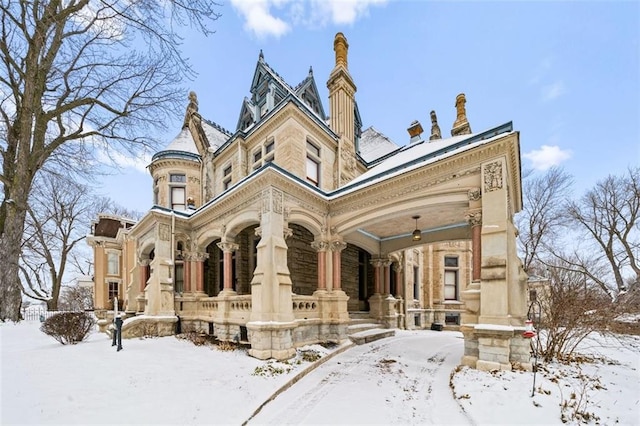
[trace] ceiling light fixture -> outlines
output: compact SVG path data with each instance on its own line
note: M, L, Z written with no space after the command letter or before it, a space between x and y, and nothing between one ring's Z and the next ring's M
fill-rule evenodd
M416 228L412 233L412 240L415 241L420 241L421 239L421 232L418 228L418 225L417 220L421 217L418 215L414 216L411 217L416 221Z

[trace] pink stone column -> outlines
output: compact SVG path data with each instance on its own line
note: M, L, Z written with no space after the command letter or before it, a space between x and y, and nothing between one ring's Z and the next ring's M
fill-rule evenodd
M371 262L374 268L374 294L380 294L380 286L381 282L380 277L381 273L382 261L378 259L375 259L371 261Z
M317 276L318 274L317 290L326 291L326 253L329 246L327 242L323 241L315 241L310 244L317 252Z
M198 260L193 263L195 263L196 281L196 291L199 292L204 292L204 259L202 260Z
M384 262L384 270L383 268L384 274L384 294L389 295L390 293L390 271L391 261L388 261Z
M191 268L192 262L189 256L184 262L184 292L191 292Z
M233 252L239 248L238 244L233 243L229 242L221 242L217 244L219 248L223 251L223 262L224 266L223 273L223 290L228 292L233 291L233 285L232 281L233 275L232 265L233 257Z
M482 257L481 248L481 237L482 213L480 209L476 209L470 211L466 216L467 221L471 227L472 233L472 281L481 281L481 261Z
M341 290L341 252L347 247L346 243L339 241L335 241L331 243L331 249L333 253L332 263L333 265L333 284L332 291Z
M402 280L402 267L399 262L395 268L396 280L396 287L397 285L396 292L398 297L403 298L404 298L404 283Z

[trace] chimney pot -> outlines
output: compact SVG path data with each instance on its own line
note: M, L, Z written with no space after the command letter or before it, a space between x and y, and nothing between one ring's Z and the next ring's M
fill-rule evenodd
M414 120L410 125L408 129L406 130L409 132L410 138L410 143L420 140L421 138L420 136L423 131L423 129L421 125L418 120Z

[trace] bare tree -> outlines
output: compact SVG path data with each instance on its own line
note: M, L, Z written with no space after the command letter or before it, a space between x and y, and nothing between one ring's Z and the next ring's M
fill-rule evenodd
M611 175L599 182L581 198L568 204L567 213L581 238L580 242L574 248L571 256L566 256L555 252L556 257L562 258L567 269L582 273L615 300L620 294L628 291L630 286L637 286L640 281L640 265L638 257L640 253L640 168L631 168L621 176Z
M545 174L535 177L530 174L524 179L523 192L523 209L517 217L517 224L519 231L519 241L520 251L523 257L523 266L526 272L531 273L536 260L545 250L545 246L553 243L554 238L567 222L566 215L564 215L564 207L574 179L560 167L552 167Z
M46 175L37 179L30 197L25 228L23 236L20 270L22 292L29 297L47 302L48 310L57 310L58 301L65 278L70 258L78 252L78 243L85 239L92 219L109 205L109 200L101 197L93 197L86 186L59 176Z
M82 311L93 308L93 292L91 288L75 285L67 287L64 287L61 293L59 301L59 309L69 311Z
M56 161L67 166L74 163L65 159L69 152L91 152L97 148L109 152L120 150L133 153L154 142L149 135L178 112L178 101L184 92L178 85L184 77L192 76L191 69L178 50L181 39L176 29L187 24L206 34L211 33L207 25L219 17L214 11L217 5L207 0L136 0L1 0L0 57L0 139L2 199L0 206L0 257L3 263L0 273L0 320L19 320L21 297L19 274L20 249L28 208L28 199L36 175L46 162Z
M597 287L593 287L582 273L573 271L561 260L556 260L546 266L546 274L550 280L550 284L548 288L538 294L542 309L539 326L542 332L540 339L540 348L542 356L548 361L570 357L580 342L593 332L606 333L612 323L615 315L611 300Z

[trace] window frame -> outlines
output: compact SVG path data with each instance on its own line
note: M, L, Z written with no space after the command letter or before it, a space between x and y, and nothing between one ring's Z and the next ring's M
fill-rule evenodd
M446 301L459 301L459 257L448 255L444 257L443 263L444 265L443 282L443 299ZM449 283L448 277L453 277L453 283ZM451 296L451 291L453 288L453 296Z
M112 251L108 251L106 254L107 258L107 276L120 276L120 254L116 252ZM111 261L115 261L115 272L111 269L114 262Z
M315 187L320 187L321 175L321 147L307 138L306 143L305 177L308 182L312 183ZM316 178L315 179L310 175L310 170L315 171Z

